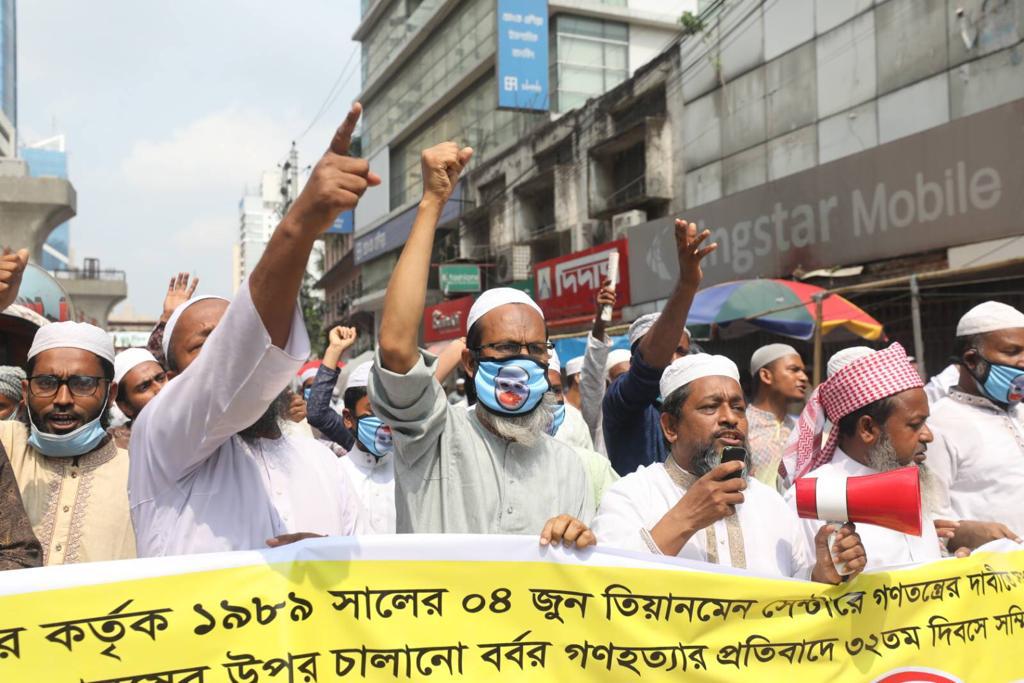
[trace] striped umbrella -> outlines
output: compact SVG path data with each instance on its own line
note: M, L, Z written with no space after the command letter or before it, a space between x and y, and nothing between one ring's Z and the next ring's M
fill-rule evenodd
M860 308L841 296L834 294L827 295L822 288L799 282L775 279L757 279L728 282L698 291L691 307L687 323L696 337L709 338L712 326L716 328L718 338L734 338L760 329L780 335L803 340L813 339L815 331L816 309L814 294L824 295L822 311L822 334L826 335L838 329L844 329L856 336L869 340L877 340L883 335L883 325Z

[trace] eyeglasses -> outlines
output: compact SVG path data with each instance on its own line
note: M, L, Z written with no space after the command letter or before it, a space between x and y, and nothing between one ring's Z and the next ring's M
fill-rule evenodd
M470 350L479 353L485 349L489 349L502 356L509 356L518 355L524 348L529 356L542 356L549 355L555 346L550 342L532 342L523 344L516 342L506 341L497 343L483 344Z
M66 385L73 396L80 397L88 397L94 395L101 381L107 380L105 377L99 377L80 375L72 375L64 379L54 375L40 375L29 378L29 390L35 396L42 398L48 398L56 395L62 385Z

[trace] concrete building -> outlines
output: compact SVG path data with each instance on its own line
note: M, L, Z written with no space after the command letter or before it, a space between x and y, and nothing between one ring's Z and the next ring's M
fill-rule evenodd
M676 280L672 220L684 216L711 228L720 248L705 263L705 284L757 277L795 277L828 287L854 286L848 294L886 324L889 336L912 348L909 275L930 283L920 301L925 333L917 353L936 371L948 353L956 317L981 295L1023 305L1024 233L1020 193L1011 191L1024 183L1024 63L1024 1L955 3L893 0L836 3L829 0L746 0L714 5L690 25L691 34L608 93L526 135L515 145L472 165L461 190L462 210L447 217L450 230L439 239L437 261L460 259L490 264L491 284L520 279L524 263L540 289L546 284L536 266L554 258L571 261L552 267L566 288L590 296L599 271L580 270L602 246L621 239L628 245L628 319L659 308ZM585 322L551 319L554 332L580 330ZM893 291L901 292L903 301L892 305Z
M281 191L282 173L278 170L264 172L255 192L246 192L239 203L239 235L237 245L236 265L233 269L236 275L235 285L240 284L251 272L260 259L274 229L280 220L283 201Z
M513 145L535 128L620 84L679 35L681 12L696 9L696 0L552 0L548 5L550 88L551 112L518 111L498 108L496 1L490 0L377 0L364 3L363 18L353 37L362 43L363 90L359 97L365 108L361 145L371 165L384 179L383 186L367 192L356 211L352 262L361 268L362 295L352 302L352 311L377 312L400 249L411 227L412 213L421 192L419 157L422 148L453 138L476 149L474 164L481 164ZM436 257L441 260L453 259L461 252L456 220L439 235ZM445 212L446 219L456 219L473 207L459 189ZM326 263L328 274L343 263L348 254L338 253L339 260ZM492 257L488 244L472 258L486 260Z
M43 177L68 178L66 143L64 135L57 135L20 148L20 157L27 163L29 175L33 177ZM48 270L66 269L72 266L70 239L70 222L64 222L52 231L43 246L41 266Z

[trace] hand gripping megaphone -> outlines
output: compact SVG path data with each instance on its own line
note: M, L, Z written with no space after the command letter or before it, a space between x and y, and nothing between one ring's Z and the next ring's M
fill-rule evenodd
M800 478L795 482L797 511L801 518L814 519L840 524L848 522L872 524L914 536L922 536L922 518L919 473L917 468L912 466L872 475L849 477ZM845 566L836 566L840 574L847 574ZM834 533L829 539L829 549L834 541Z

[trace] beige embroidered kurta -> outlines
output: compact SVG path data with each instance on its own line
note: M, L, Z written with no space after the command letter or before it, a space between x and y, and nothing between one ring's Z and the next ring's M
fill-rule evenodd
M129 459L126 451L117 448L111 438L93 452L76 458L57 458L44 456L28 445L28 429L23 423L9 421L0 423L0 442L6 450L33 530L42 545L44 565L49 565L136 558L135 543L128 504L127 489Z

